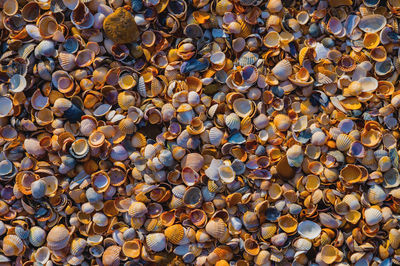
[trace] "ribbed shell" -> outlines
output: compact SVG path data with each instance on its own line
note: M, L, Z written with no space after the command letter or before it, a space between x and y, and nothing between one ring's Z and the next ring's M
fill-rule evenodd
M70 238L69 232L66 228L65 226L59 225L54 227L50 230L50 231L47 236L47 245L50 249L54 250L58 250L62 249L67 246Z
M121 131L126 134L130 134L134 133L135 128L135 124L133 120L129 118L126 118L121 120L118 126Z
M268 239L275 235L277 228L277 226L275 224L271 223L266 223L261 226L261 235L263 238L264 239Z
M81 238L76 238L72 240L71 245L71 249L70 249L71 254L76 256L82 254L85 249L87 245L87 241L85 239Z
M217 239L218 239L222 238L225 234L227 230L227 227L223 220L220 218L216 218L212 219L207 223L206 228L205 228L207 233Z
M351 143L355 140L349 135L345 134L341 134L337 137L336 141L336 145L338 150L343 151L347 151L350 147Z
M382 202L386 199L387 195L387 194L382 187L376 184L374 184L369 188L368 193L368 199L371 204L378 204Z
M147 214L147 208L145 204L141 202L132 202L132 203L129 208L128 213L131 216L135 218L142 217Z
M14 235L8 235L4 237L3 242L3 251L6 256L16 256L21 254L24 250L24 244L23 242L18 236Z
M97 127L97 123L96 123L94 118L86 118L82 120L80 124L80 132L85 136L90 136L90 135Z
M226 126L232 131L235 130L239 130L240 128L240 119L238 115L234 113L232 113L227 116L226 115L225 122Z
M36 247L39 247L44 244L44 243L46 239L46 231L41 228L37 226L33 226L35 227L30 228L29 236L29 240L32 245Z
M183 226L179 224L175 224L175 225L169 227L165 229L164 233L167 240L172 243L176 245L178 245L180 241L184 238L185 232L184 228Z
M141 133L137 132L132 136L131 143L134 148L140 148L146 146L147 142L146 141L146 137Z
M105 266L115 266L119 265L120 261L120 255L121 247L117 246L118 245L114 245L109 247L103 253L102 261L104 265Z
M145 83L144 78L142 75L139 79L137 87L137 90L142 97L146 97L147 96L146 87Z
M365 222L369 225L371 226L379 223L382 219L382 213L380 210L373 208L369 208L365 210L364 214L365 218Z
M152 251L159 252L165 249L166 245L166 239L164 234L162 233L154 233L146 236L146 243L147 245Z

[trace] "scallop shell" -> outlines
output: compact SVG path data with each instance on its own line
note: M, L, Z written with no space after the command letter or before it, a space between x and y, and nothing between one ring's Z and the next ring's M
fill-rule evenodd
M134 240L124 242L122 249L123 252L125 256L132 258L137 258L141 255L140 254L142 246L140 241L138 239L134 239Z
M322 247L321 252L321 258L323 262L327 264L331 264L336 261L338 255L338 251L339 252L337 248L331 245L326 245Z
M140 202L132 202L129 208L128 213L131 216L135 218L142 217L146 215L148 211L146 206L144 203Z
M222 239L225 235L227 232L227 226L221 218L214 218L210 220L209 221L206 226L205 229L208 234L217 239Z

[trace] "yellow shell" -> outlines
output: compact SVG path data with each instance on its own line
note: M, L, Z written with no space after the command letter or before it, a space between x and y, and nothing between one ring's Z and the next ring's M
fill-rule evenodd
M278 218L278 224L281 229L287 233L292 233L296 231L297 229L298 223L296 219L289 214L288 214Z
M136 148L141 148L145 146L146 146L147 142L146 143L146 138L142 133L136 132L132 137L131 142L132 146Z
M141 252L142 245L139 239L135 239L133 240L124 242L123 246L122 247L123 254L126 256L134 259L139 257Z
M328 264L331 264L336 261L336 260L338 256L338 249L331 245L326 245L322 247L321 252L321 257L322 261Z
M174 225L169 227L165 229L164 233L168 241L176 245L178 245L180 241L184 238L185 232L185 231L182 225L178 224L176 224Z
M24 244L23 242L18 236L14 235L6 235L3 240L3 251L6 256L17 256L21 254L24 250Z

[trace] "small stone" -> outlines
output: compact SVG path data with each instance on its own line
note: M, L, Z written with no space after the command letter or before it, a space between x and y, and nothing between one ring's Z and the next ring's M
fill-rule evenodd
M121 7L116 10L116 11L105 18L103 26L106 36L114 42L119 44L130 43L136 41L139 37L139 31L135 22L132 14L123 8Z

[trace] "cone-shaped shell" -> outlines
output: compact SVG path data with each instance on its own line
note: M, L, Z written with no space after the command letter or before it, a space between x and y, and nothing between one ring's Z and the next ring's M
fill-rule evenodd
M168 227L165 229L164 233L167 240L168 241L176 245L177 245L181 242L185 235L185 231L183 226L179 224L175 224L175 225Z
M298 226L298 223L296 219L289 214L288 214L278 218L278 224L281 229L287 233L292 233L296 231Z
M47 236L47 246L52 250L58 250L62 249L67 246L70 238L70 234L66 227L62 225L57 225L50 230Z
M3 240L3 248L2 246L3 251L6 256L17 256L21 254L24 250L24 244L23 242L18 236L14 235L6 235Z

